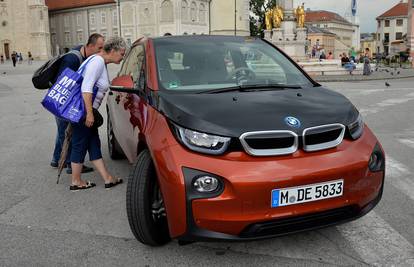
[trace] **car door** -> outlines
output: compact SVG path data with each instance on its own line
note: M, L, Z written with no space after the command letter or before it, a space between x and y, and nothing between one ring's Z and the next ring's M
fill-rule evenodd
M130 162L134 161L137 153L138 141L138 136L141 130L142 125L141 122L141 113L139 109L141 101L139 95L120 92L113 92L113 101L111 101L112 119L113 130L118 142L126 156ZM139 80L145 57L144 48L143 44L139 44L133 47L132 47L118 75L118 77L113 80L112 85L118 85L120 79L124 80L123 78L128 76L132 78L135 90L139 85ZM142 103L141 105L141 111L142 109Z

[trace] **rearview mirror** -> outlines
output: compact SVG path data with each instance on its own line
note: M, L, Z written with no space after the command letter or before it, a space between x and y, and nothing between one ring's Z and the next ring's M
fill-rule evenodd
M137 90L134 85L134 83L131 76L129 75L123 75L125 76L120 76L112 80L112 85L111 83L110 89L111 91L128 93L139 94L141 90Z

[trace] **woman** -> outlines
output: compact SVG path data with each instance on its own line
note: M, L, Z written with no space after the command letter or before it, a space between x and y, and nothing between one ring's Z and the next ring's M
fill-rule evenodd
M367 48L365 49L364 64L363 71L363 75L371 75L370 57L370 52L369 48Z
M94 109L97 110L101 104L104 97L109 88L109 79L106 65L110 63L120 64L124 56L126 48L126 43L121 37L112 37L105 42L103 50L92 56L81 65L80 69L84 78L81 88L86 111L86 120L76 124L72 124L73 131L72 138L71 164L72 168L72 184L69 190L77 190L93 188L95 184L91 182L86 182L81 179L81 172L86 152L88 152L90 160L98 171L105 182L105 188L109 188L122 183L122 179L113 177L107 170L102 157L98 129L94 125L95 120Z

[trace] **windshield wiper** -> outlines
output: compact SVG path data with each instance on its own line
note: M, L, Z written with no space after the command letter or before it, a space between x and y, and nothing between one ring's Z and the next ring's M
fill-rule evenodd
M279 90L292 89L301 89L302 87L298 85L294 85L274 84L244 84L245 85L241 85L230 87L222 88L199 92L199 94L214 94L221 93L238 91L243 92L264 91L270 91L275 89Z

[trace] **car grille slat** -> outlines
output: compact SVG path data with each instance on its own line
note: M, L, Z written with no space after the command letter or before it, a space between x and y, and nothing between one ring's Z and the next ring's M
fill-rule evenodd
M308 152L318 151L335 147L342 143L345 133L345 126L341 124L331 124L329 125L325 125L314 127L308 128L303 131L303 149Z

